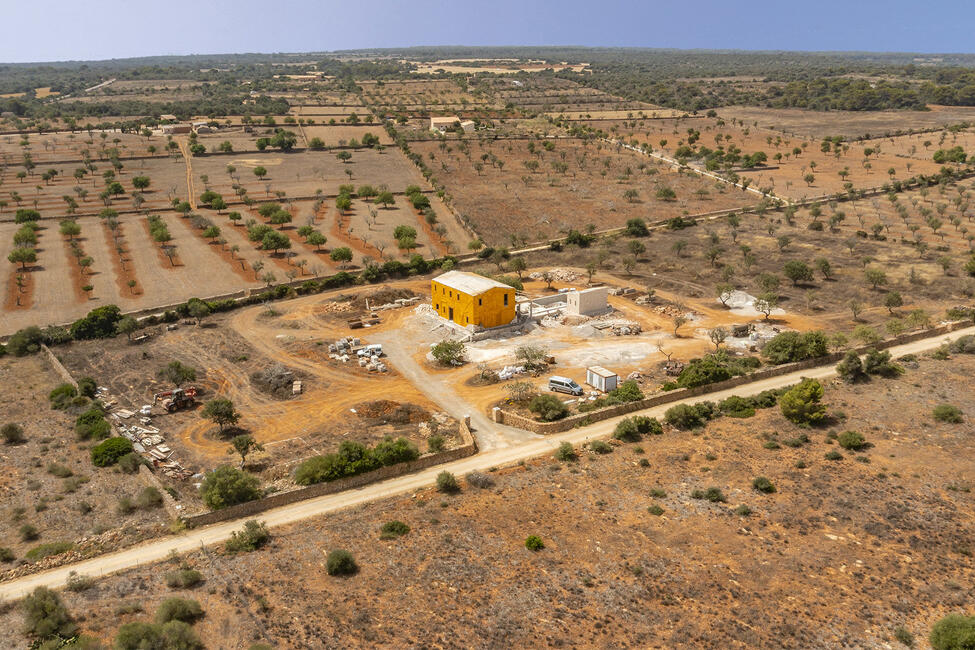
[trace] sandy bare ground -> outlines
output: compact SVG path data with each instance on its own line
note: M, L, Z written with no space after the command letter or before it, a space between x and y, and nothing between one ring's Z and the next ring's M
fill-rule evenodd
M373 484L357 490L335 494L300 502L265 512L260 518L271 528L431 486L439 472L446 470L458 475L508 465L523 459L549 454L563 441L577 445L592 439L608 436L621 418L615 418L523 444L494 450L413 474ZM19 598L37 586L62 587L72 570L83 575L100 576L163 559L172 553L185 553L205 545L217 544L225 540L243 524L240 519L189 531L180 535L167 537L131 548L0 584L0 599ZM745 396L794 384L803 377L821 379L833 376L836 369L831 365L755 382L733 389L706 394L686 401L692 403L703 401L719 401L733 395ZM940 346L946 338L942 335L891 348L891 353L896 357L908 354L918 354ZM659 407L641 413L659 418L667 408ZM953 338L975 333L973 327L954 332Z
M851 138L869 135L877 137L889 132L938 128L949 125L975 120L975 107L955 107L931 106L931 111L831 111L827 112L796 109L772 109L752 107L730 107L718 109L719 116L727 118L735 117L751 125L757 121L760 127L813 138L841 135Z

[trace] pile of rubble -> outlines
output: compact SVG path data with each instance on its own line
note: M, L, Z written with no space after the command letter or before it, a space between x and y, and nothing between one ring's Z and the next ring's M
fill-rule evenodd
M281 364L274 364L250 375L252 383L263 392L268 393L280 399L286 399L300 392L301 384L292 370Z
M616 296L620 296L627 297L632 295L638 293L638 290L631 287L621 287L610 290L610 294Z
M642 327L638 322L626 320L620 320L606 320L594 321L589 324L597 330L608 330L613 336L627 336L640 334L642 331Z
M329 301L320 305L318 309L318 313L347 313L353 311L353 306L348 302Z
M540 327L553 327L561 325L566 322L566 316L561 312L555 312L557 313L545 315L539 322Z
M612 334L615 336L623 336L636 335L642 333L642 328L640 324L635 322L630 323L615 325L612 328Z
M516 366L504 366L501 370L497 372L498 379L504 381L508 380L517 375L525 373L525 369L523 365L518 365Z
M581 278L581 275L569 269L564 269L556 268L548 271L547 273L553 282L559 282L570 283L575 282ZM533 272L528 277L535 281L544 280L545 273L541 272Z
M684 316L690 317L691 313L687 312L683 309L673 304L664 304L653 307L654 311L655 311L669 317Z
M395 309L416 304L421 300L421 296L414 296L409 298L403 298L397 299L393 302L387 303L380 305L370 305L370 309L374 311Z
M96 397L108 411L108 419L112 427L123 437L131 441L134 451L148 460L167 477L175 479L185 479L192 475L192 472L184 468L173 456L175 452L165 444L165 439L160 430L151 424L152 405L146 404L137 411L117 407L118 401L111 397L107 389L99 386L96 390ZM137 421L128 421L136 417Z

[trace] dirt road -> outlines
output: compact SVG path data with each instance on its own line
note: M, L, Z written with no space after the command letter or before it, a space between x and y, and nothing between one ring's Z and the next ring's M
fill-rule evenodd
M622 417L618 417L518 445L494 449L468 458L441 465L416 473L369 485L362 488L299 502L270 510L257 517L271 527L288 524L376 500L429 487L433 484L438 473L445 470L461 476L473 470L483 471L533 457L549 454L563 441L578 445L592 439L608 436ZM127 549L13 580L0 584L0 602L21 597L38 586L57 587L64 585L71 572L91 576L99 576L162 560L172 553L187 552L200 546L220 543L243 525L244 518L207 527L190 530L180 535L166 537ZM824 379L835 374L834 365L829 365L758 381L735 388L706 394L683 401L691 404L707 400L718 401L734 395L745 396L794 384L804 377ZM975 326L953 332L951 337L941 335L890 348L892 356L921 353L939 347L946 339L975 334ZM640 412L645 415L659 417L672 403Z
M384 353L394 367L427 397L456 419L460 420L468 414L471 418L471 429L482 452L539 439L542 436L520 429L494 423L484 414L483 410L466 402L452 389L449 382L426 371L414 360L412 356L397 343L399 336L392 331L370 337L374 343L382 343Z

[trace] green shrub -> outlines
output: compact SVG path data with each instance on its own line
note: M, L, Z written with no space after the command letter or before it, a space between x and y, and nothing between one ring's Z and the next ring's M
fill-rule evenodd
M567 462L577 460L578 456L572 444L568 442L562 442L559 446L555 454L556 459L563 462Z
M949 347L951 352L969 354L975 354L975 335L965 335L960 337L956 340L950 343Z
M866 445L866 441L864 436L858 432L852 431L845 431L837 436L837 442L842 448L855 451L863 449Z
M140 464L142 464L142 459L137 453L129 453L119 458L118 463L120 470L127 474L133 474L137 472Z
M381 467L414 460L420 455L416 446L407 439L402 437L394 439L387 437L371 449L353 441L345 441L341 444L337 453L309 458L298 466L295 473L295 481L299 486L331 481L377 469Z
M165 582L168 587L174 589L189 589L194 587L201 583L203 579L202 574L197 570L186 568L166 572L165 577Z
M975 647L975 616L966 616L958 614L952 614L942 618L935 623L930 633L929 640L934 650L970 650Z
M776 492L776 489L772 482L767 478L763 476L759 476L754 479L751 486L757 491L768 494Z
M7 563L11 562L15 559L15 555L13 551L9 548L5 547L0 547L0 562L4 562Z
M13 423L8 423L0 427L0 435L3 439L5 444L11 445L20 444L26 441L23 428L19 424Z
M438 453L444 449L446 441L442 435L434 434L427 439L428 449L431 453Z
M74 543L63 541L61 542L52 542L39 545L31 549L25 554L25 558L33 562L40 560L47 557L64 553L74 548Z
M664 508L657 504L654 504L648 507L648 512L655 516L660 516L665 512Z
M261 498L260 483L258 478L242 470L229 466L222 466L206 474L200 488L200 494L206 506L214 510L254 500Z
M466 347L461 341L443 340L431 347L431 354L438 363L445 366L458 365L463 362L466 352Z
M898 626L893 631L893 635L896 640L909 648L914 646L914 635L907 629L903 626Z
M379 463L384 466L389 466L400 463L415 460L420 456L419 451L415 445L406 438L402 437L394 439L386 437L373 448L372 454Z
M626 380L617 387L608 393L609 403L613 404L629 402L641 400L644 396L636 381L632 380Z
M527 549L531 551L536 552L541 550L545 548L544 542L539 536L535 535L529 535L525 540L524 544Z
M437 490L444 493L454 494L460 491L460 486L455 476L451 473L445 470L437 474L436 482Z
M149 486L141 490L135 499L136 506L141 509L149 509L161 507L163 504L163 497L160 491L156 487Z
M5 347L7 352L17 357L33 354L39 351L41 343L44 343L44 337L39 327L31 326L18 331L10 337Z
M118 629L113 645L113 650L137 650L154 649L203 650L203 645L190 625L181 621L175 620L162 624L155 624L139 622L135 622L124 624Z
M69 638L77 634L77 627L72 620L70 615L57 593L45 587L38 587L22 600L21 606L23 610L26 632L41 641L52 637Z
M73 399L78 396L77 389L72 384L64 383L53 389L49 394L49 399L52 409L61 410L68 408L71 404Z
M77 340L82 340L114 337L116 333L116 323L122 318L120 309L115 305L106 305L92 310L83 318L76 321L70 327L71 336Z
M63 464L53 462L48 464L46 469L48 473L59 478L67 478L72 476L73 474L72 470Z
M94 465L98 467L106 467L117 463L120 457L133 452L133 445L128 439L120 437L113 437L105 440L91 449L91 458Z
M800 447L804 444L809 442L809 437L805 434L801 434L795 437L791 438L784 439L782 443L789 447L796 448Z
M748 505L742 504L735 508L735 514L742 516L748 516L752 514L752 510Z
M828 352L827 336L822 332L816 331L801 333L793 331L786 331L778 334L767 342L762 350L762 354L769 363L776 365L801 361L807 359L825 356Z
M837 372L842 379L849 383L854 383L865 380L868 378L859 355L856 351L850 350L846 354L836 367Z
M384 523L381 529L380 539L386 540L400 537L410 533L410 527L402 521L395 520Z
M174 597L165 599L160 605L157 610L155 618L158 624L163 624L172 621L180 621L191 624L203 617L203 611L201 605L196 600Z
M697 404L677 404L667 410L664 415L665 422L676 428L683 430L698 428L702 426L719 412L712 402L702 402Z
M80 440L85 440L89 439L100 440L107 438L111 433L111 429L110 425L104 417L103 412L100 407L93 406L78 416L75 422L75 429L76 437Z
M863 369L868 374L881 376L890 378L898 376L904 372L903 368L891 360L891 355L889 351L879 351L875 349L869 349L866 354L863 363Z
M617 425L612 436L619 440L630 442L634 442L639 441L642 437L637 425L633 418L623 418Z
M756 411L750 400L739 396L732 396L719 403L719 408L721 412L730 417L737 418L746 418L754 416Z
M17 530L23 542L32 541L38 539L39 533L36 528L36 527L31 524L24 524Z
M270 541L271 536L265 524L254 520L248 520L240 531L234 531L231 536L225 543L225 547L227 551L232 553L243 552L252 552L266 545Z
M705 490L694 489L690 496L695 499L706 500L713 503L722 502L726 502L726 498L718 487L710 487Z
M746 374L762 364L757 357L731 357L724 349L697 359L692 359L682 371L675 382L678 387L691 388L729 379L734 376Z
M663 428L660 422L656 418L644 416L635 416L634 420L637 422L638 429L641 433L655 435L659 435L663 434Z
M835 450L831 450L824 455L825 459L834 461L841 460L843 457L841 453Z
M612 446L604 441L600 440L594 440L589 443L589 447L591 451L600 454L608 454L613 450Z
M797 424L819 424L826 420L826 408L821 402L823 395L823 389L820 383L813 379L804 379L799 383L788 390L779 400L782 413L787 419Z
M950 404L942 404L937 406L933 410L933 417L939 421L949 423L959 423L963 422L963 415L961 410L955 406Z
M69 591L76 592L82 592L92 588L95 584L95 579L90 576L82 575L72 571L70 571L65 586Z
M555 421L563 418L568 415L568 410L561 400L552 395L543 394L535 396L529 403L529 410L537 415L539 419L546 422Z
M351 553L342 549L335 549L328 553L326 560L326 565L327 573L332 576L347 576L357 573L358 567Z
M79 394L90 399L95 397L97 385L94 379L88 376L84 376L77 380Z

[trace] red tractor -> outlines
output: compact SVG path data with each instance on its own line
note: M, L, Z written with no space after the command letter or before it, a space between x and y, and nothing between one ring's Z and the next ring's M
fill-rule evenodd
M155 394L153 404L160 402L167 412L172 412L193 406L198 392L196 387L189 387L187 388L176 388L172 390Z

